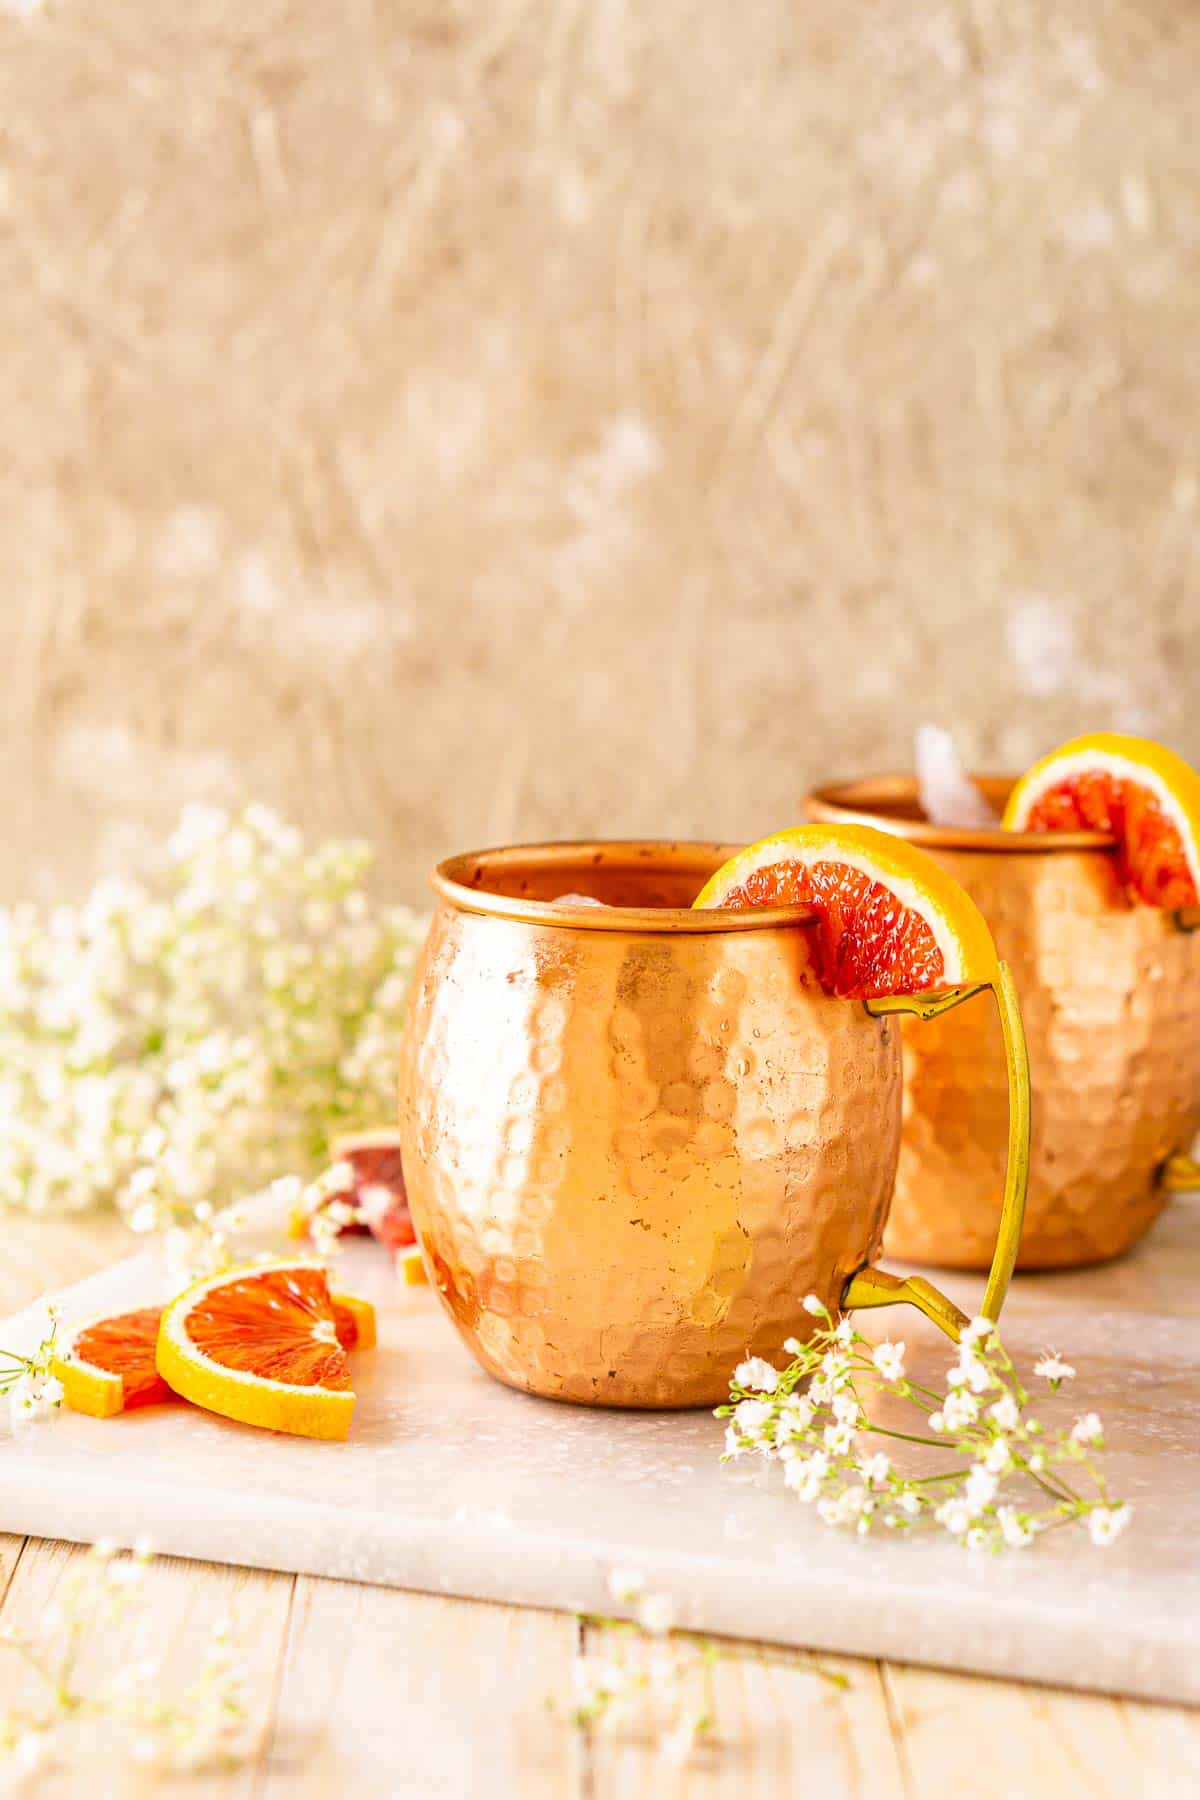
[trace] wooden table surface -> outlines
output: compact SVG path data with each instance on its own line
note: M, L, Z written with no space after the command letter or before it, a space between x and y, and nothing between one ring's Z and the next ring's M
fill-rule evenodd
M104 1794L135 1795L169 1789L227 1800L234 1797L467 1796L609 1800L619 1796L822 1796L912 1800L961 1788L974 1800L1200 1793L1200 1712L938 1673L891 1663L826 1658L850 1683L842 1690L816 1677L802 1656L751 1644L730 1645L716 1668L720 1739L678 1770L653 1747L568 1725L571 1664L587 1630L567 1615L164 1558L149 1567L146 1591L153 1642L140 1653L163 1656L167 1681L181 1685L214 1620L229 1613L250 1663L249 1707L262 1734L257 1757L230 1775L158 1782L130 1767ZM129 1236L115 1220L33 1221L9 1216L0 1275L0 1316L129 1252ZM26 1630L38 1617L79 1550L60 1543L0 1536L0 1625ZM36 1778L38 1800L97 1794L97 1771L80 1769ZM20 1704L20 1676L5 1668L0 1706ZM110 1668L122 1644L94 1646Z

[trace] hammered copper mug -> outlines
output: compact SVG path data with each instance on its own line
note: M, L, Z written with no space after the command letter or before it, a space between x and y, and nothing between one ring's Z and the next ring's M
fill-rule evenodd
M732 1368L746 1353L777 1357L785 1339L815 1329L801 1302L812 1291L832 1310L910 1300L955 1336L965 1315L928 1283L873 1269L892 1193L900 1129L899 1001L865 1004L826 996L813 975L807 908L692 912L689 902L732 850L709 844L598 843L520 847L456 856L433 873L438 908L412 984L401 1062L400 1117L409 1201L431 1279L464 1340L487 1371L512 1386L563 1400L630 1407L688 1407L725 1398ZM1010 1276L1020 1225L1029 1115L1017 1093L1008 1204L985 1306L996 1317ZM965 989L911 1003L931 1016L967 997ZM552 902L565 893L590 896L606 905Z
M810 819L873 825L921 846L960 881L980 907L1014 976L1027 1029L1034 1105L1029 1192L1018 1267L1068 1267L1110 1258L1128 1249L1150 1226L1173 1189L1200 1186L1200 1170L1185 1152L1200 1126L1200 937L1193 920L1128 900L1120 884L1112 840L1096 832L1024 833L934 826L923 817L912 777L892 776L818 788L805 801ZM1000 1036L986 1010L971 1009L904 1033L905 1105L896 1191L885 1240L887 1251L908 1261L961 1268L987 1267L1001 1206L1005 1151L1006 1068ZM1013 783L1010 778L978 778L980 787L1000 810Z

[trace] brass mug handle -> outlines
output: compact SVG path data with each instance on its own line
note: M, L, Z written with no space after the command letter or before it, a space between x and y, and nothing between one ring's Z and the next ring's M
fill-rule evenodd
M1177 1151L1167 1157L1159 1169L1158 1184L1166 1193L1200 1190L1200 1162L1184 1151ZM1189 933L1200 930L1200 906L1178 909L1174 916L1177 928L1182 932Z
M1167 1193L1195 1191L1200 1188L1200 1163L1186 1152L1178 1151L1168 1156L1159 1169L1158 1185Z
M995 994L1004 1041L1008 1082L1009 1122L1004 1196L997 1237L981 1313L995 1322L999 1317L1016 1261L1024 1217L1030 1163L1030 1081L1026 1038L1013 981L1007 963L1000 962L996 981L959 987L934 993L880 997L863 1003L873 1017L905 1012L921 1019L935 1018L989 988ZM955 1342L969 1321L966 1314L936 1287L922 1277L902 1278L869 1264L850 1277L843 1292L842 1305L847 1311L907 1302L921 1310Z

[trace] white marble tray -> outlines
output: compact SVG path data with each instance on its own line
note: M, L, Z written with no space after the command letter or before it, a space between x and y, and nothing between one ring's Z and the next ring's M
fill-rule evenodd
M608 1610L605 1577L612 1565L634 1566L675 1599L681 1624L706 1631L1177 1701L1200 1700L1200 1204L1178 1200L1145 1245L1122 1264L1070 1275L1025 1277L1016 1283L1005 1318L1007 1342L1020 1361L1054 1344L1080 1368L1074 1405L1100 1410L1108 1427L1114 1488L1136 1506L1135 1523L1109 1551L1095 1551L1082 1533L1063 1532L1033 1550L988 1558L930 1538L865 1542L825 1527L784 1490L777 1471L756 1463L719 1464L722 1429L708 1414L619 1414L544 1403L506 1390L479 1372L426 1290L397 1290L377 1248L358 1242L346 1249L338 1284L369 1294L380 1307L380 1349L358 1363L359 1406L348 1445L321 1444L268 1435L179 1406L101 1421L66 1414L0 1443L0 1530L83 1541L148 1533L161 1552L556 1608ZM158 1297L155 1259L145 1255L122 1263L62 1295L68 1318ZM911 1311L879 1315L935 1369L946 1355ZM28 1313L0 1325L0 1344L28 1344L35 1317ZM950 1276L946 1285L969 1307L978 1284Z

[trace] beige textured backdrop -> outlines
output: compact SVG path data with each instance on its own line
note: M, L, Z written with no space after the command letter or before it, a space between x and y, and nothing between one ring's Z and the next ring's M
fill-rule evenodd
M314 828L367 831L381 841L389 886L409 897L435 852L515 835L635 831L749 835L788 821L809 778L905 761L914 723L936 716L986 763L1021 763L1072 729L1111 723L1149 730L1200 757L1196 654L1200 644L1200 183L1196 161L1200 14L1183 0L989 0L951 5L777 0L397 0L0 0L0 788L7 824L2 894L67 888L167 824L185 799L263 797Z

